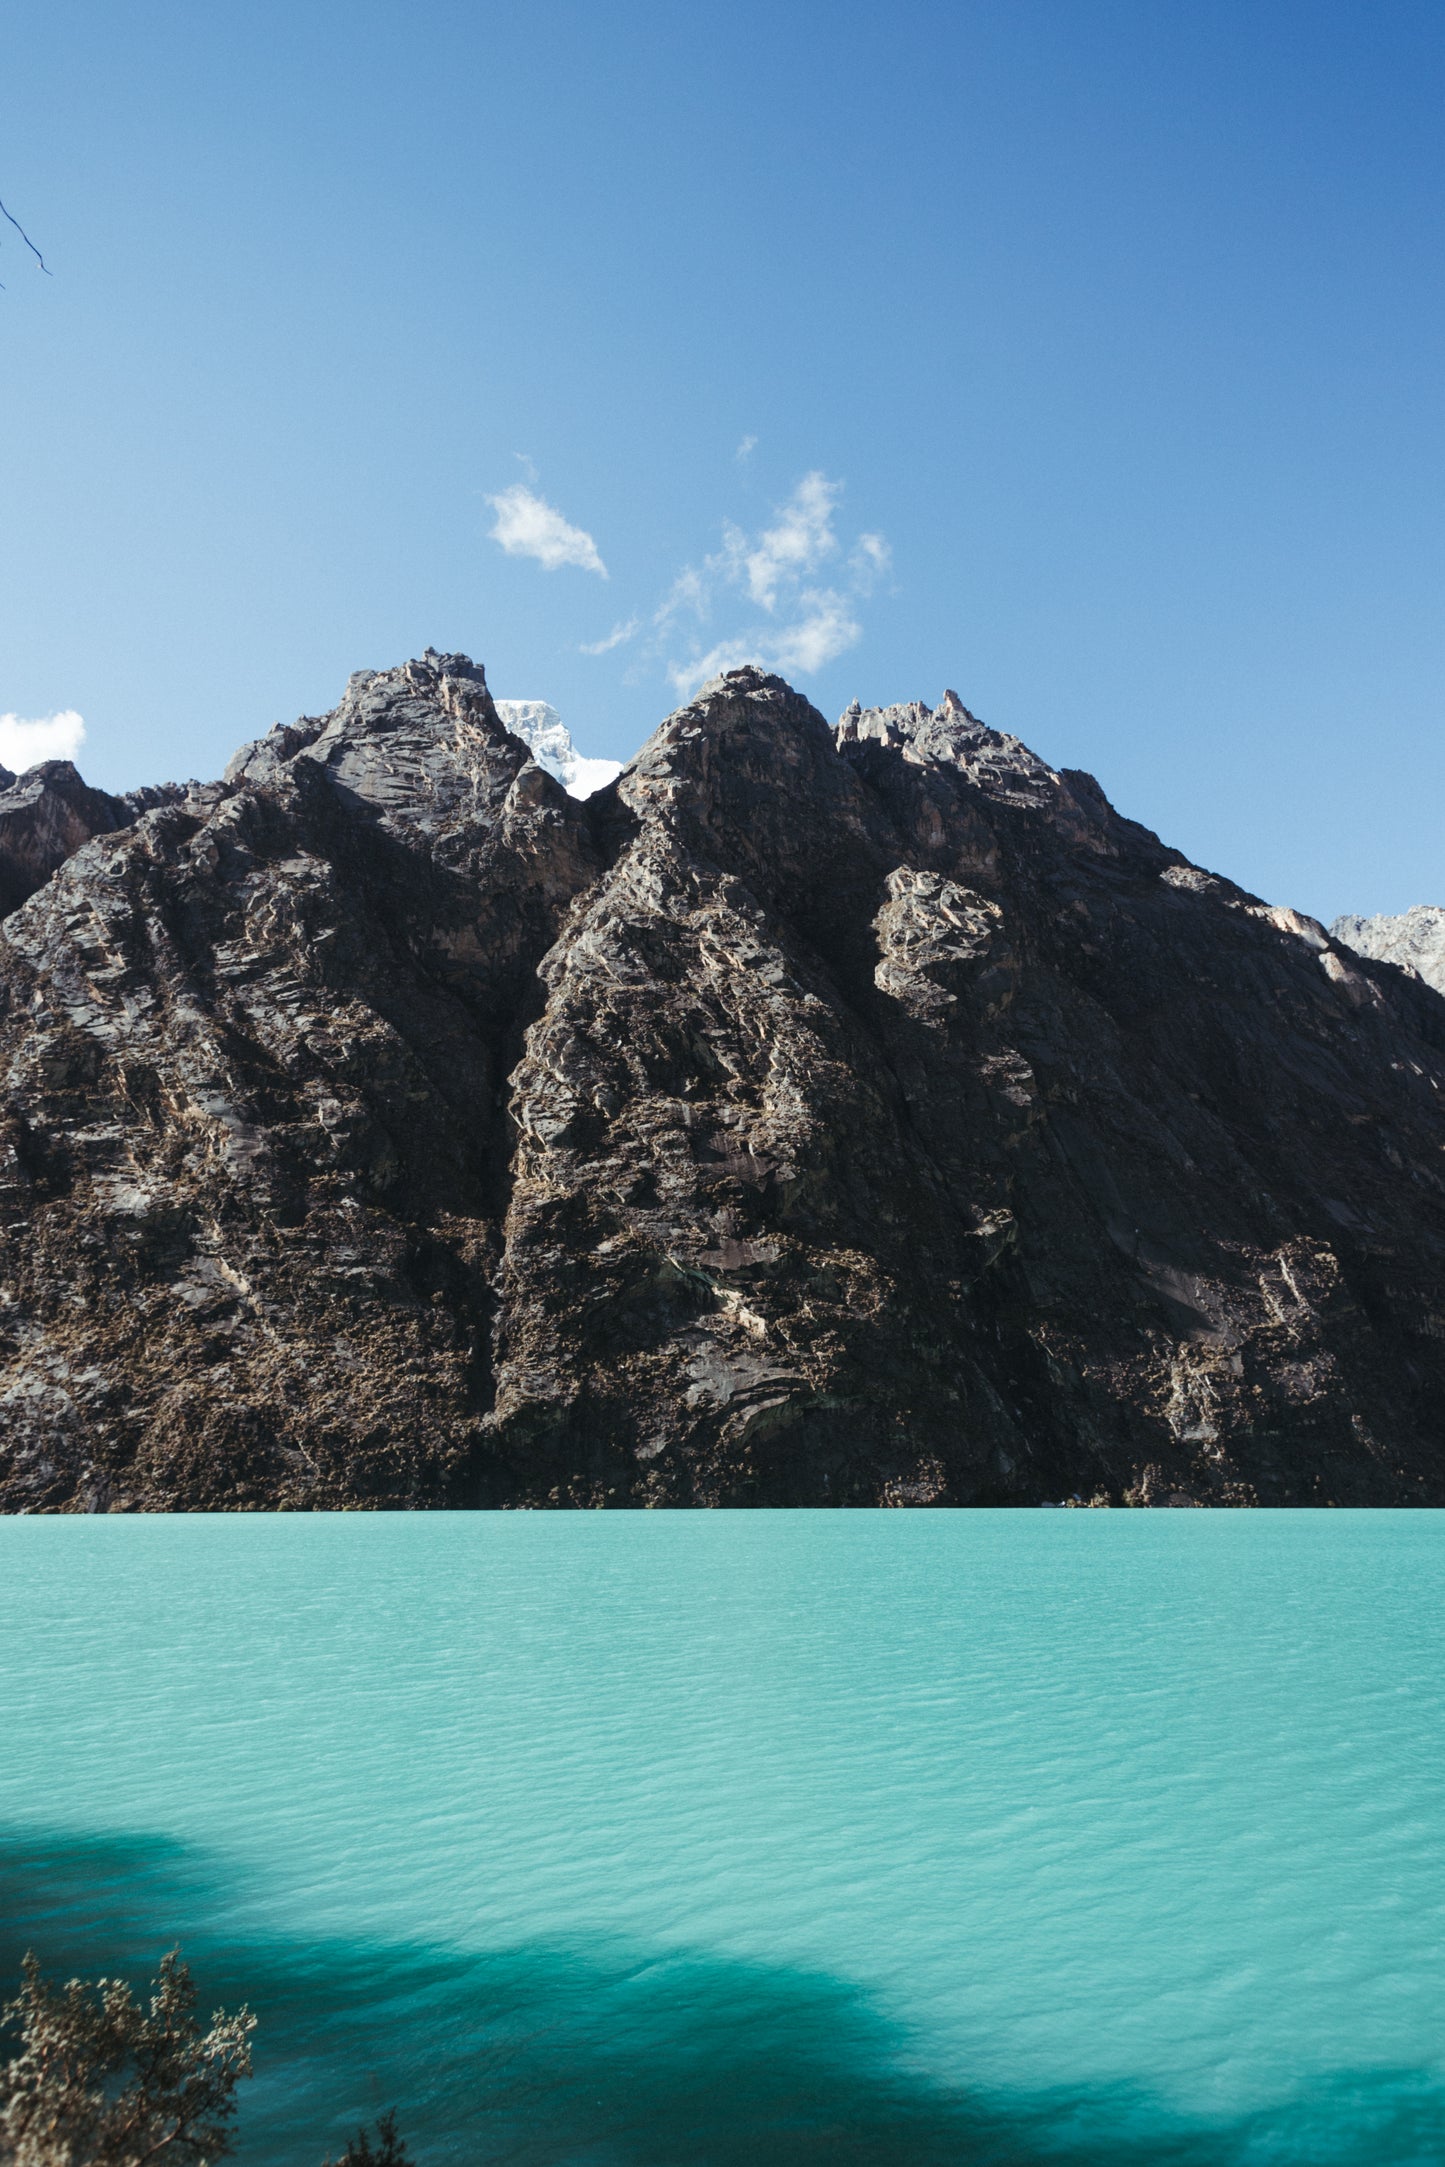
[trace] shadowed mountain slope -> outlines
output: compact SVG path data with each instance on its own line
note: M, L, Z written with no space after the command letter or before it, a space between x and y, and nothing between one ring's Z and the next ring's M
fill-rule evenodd
M1069 1495L1149 1502L1445 1502L1445 1000L1196 867L1114 812L1089 776L1055 772L958 703L847 712L836 731L776 677L734 670L667 721L614 785L578 804L504 730L477 667L432 653L400 670L358 675L335 714L271 732L210 785L87 843L5 923L0 962L4 1146L0 1499L11 1509L479 1504L1028 1503Z

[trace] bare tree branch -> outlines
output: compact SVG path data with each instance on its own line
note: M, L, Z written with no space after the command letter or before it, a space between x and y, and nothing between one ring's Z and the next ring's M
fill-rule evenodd
M0 200L0 213L12 226L36 258L42 271L48 276L52 275L44 261L43 256L19 222Z

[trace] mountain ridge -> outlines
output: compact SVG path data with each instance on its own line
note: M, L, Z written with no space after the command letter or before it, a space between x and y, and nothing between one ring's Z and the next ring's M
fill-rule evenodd
M1445 906L1417 905L1402 914L1367 917L1349 914L1335 918L1330 927L1331 936L1357 953L1390 963L1419 977L1438 992L1445 994Z
M128 825L83 841L5 921L1 943L0 1503L10 1510L561 1504L798 1504L1443 1502L1445 1002L1429 988L1187 861L1113 808L1091 776L1052 769L958 700L847 712L835 730L780 678L728 671L665 721L614 782L580 802L506 728L478 665L434 653L352 679L340 706L243 747L220 784L159 791Z

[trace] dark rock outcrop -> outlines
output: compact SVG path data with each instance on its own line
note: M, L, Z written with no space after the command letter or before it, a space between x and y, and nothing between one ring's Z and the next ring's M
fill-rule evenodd
M779 679L735 670L667 721L616 783L579 804L504 729L472 664L434 655L353 681L335 714L271 732L205 791L194 787L85 845L6 922L0 948L0 1500L9 1510L372 1505L1125 1502L1445 1502L1445 1000L1195 866L1113 810L1088 775L1055 772L957 702L847 713L835 732Z
M93 836L118 829L135 817L125 801L88 787L70 760L51 760L36 765L19 778L0 767L0 917L6 915L46 883L59 866Z
M62 864L93 837L123 829L154 806L182 800L199 785L162 784L115 796L88 786L69 760L54 760L38 764L19 777L0 766L0 919L6 916L41 888Z

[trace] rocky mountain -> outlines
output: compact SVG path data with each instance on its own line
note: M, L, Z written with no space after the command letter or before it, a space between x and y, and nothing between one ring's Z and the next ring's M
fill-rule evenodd
M36 890L76 850L91 837L129 825L148 806L185 794L171 785L117 797L89 788L69 760L52 760L38 764L20 778L0 766L0 918Z
M835 730L784 682L733 670L666 721L616 782L578 803L508 729L466 657L431 654L351 681L340 706L243 748L221 783L165 793L118 826L81 806L66 859L46 877L64 823L33 776L31 841L13 821L4 862L29 894L0 932L0 1501L10 1510L574 1504L1432 1503L1445 1503L1445 999L1196 866L1114 811L1090 776L1054 770L958 702L848 711Z
M621 762L579 755L558 710L543 701L495 700L495 708L505 727L527 745L540 766L559 780L571 796L584 799L616 778L621 771Z
M1420 904L1397 916L1340 916L1330 927L1332 938L1356 952L1413 972L1440 993L1445 994L1445 908Z

